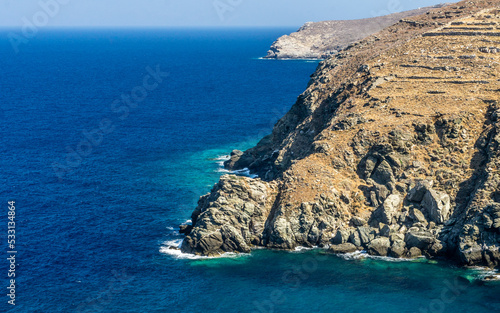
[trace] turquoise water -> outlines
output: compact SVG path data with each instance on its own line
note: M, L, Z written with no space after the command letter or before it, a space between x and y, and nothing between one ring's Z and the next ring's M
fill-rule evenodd
M415 312L500 312L500 287L498 283L484 283L479 279L483 272L456 268L446 263L430 264L426 262L391 262L379 259L341 258L312 250L292 252L258 250L248 255L235 255L217 259L193 259L168 250L168 246L182 239L177 233L177 226L189 219L200 195L207 193L223 172L220 166L221 159L234 148L245 150L270 132L274 123L285 113L304 89L318 62L308 61L272 61L260 60L273 40L291 29L229 30L121 30L51 31L40 32L15 54L3 31L0 41L2 82L0 88L1 145L0 192L4 207L0 214L2 224L7 221L7 201L16 200L18 246L15 308L8 305L6 295L0 303L0 311L21 312ZM168 76L124 117L111 103L141 84L148 71L158 65ZM68 151L75 151L86 137L83 133L95 130L104 119L115 127L77 163L68 163ZM5 259L0 265L2 287L7 288L7 263ZM69 166L62 174L54 171L54 164ZM6 230L0 236L6 242Z

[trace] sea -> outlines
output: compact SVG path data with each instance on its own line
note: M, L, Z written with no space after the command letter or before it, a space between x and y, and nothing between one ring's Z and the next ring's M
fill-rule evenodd
M220 176L226 174L221 163L233 149L245 150L256 144L291 107L299 94L304 91L319 61L307 60L265 60L261 58L276 38L295 29L44 29L24 40L14 49L9 38L20 29L0 30L0 241L0 312L292 312L500 312L500 283L482 280L490 271L481 268L465 269L444 261L428 260L395 260L369 257L362 252L343 256L327 255L320 249L299 249L292 251L256 250L249 254L228 254L218 258L193 257L168 248L181 244L177 226L188 222L200 196L209 192Z

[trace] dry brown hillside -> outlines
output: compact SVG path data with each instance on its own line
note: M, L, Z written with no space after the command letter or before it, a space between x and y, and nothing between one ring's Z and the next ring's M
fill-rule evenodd
M263 139L257 146L243 153L234 152L226 167L234 169L249 167L260 179L224 175L209 195L202 197L193 215L193 226L182 230L188 234L182 245L183 251L213 256L228 251L248 251L254 246L289 249L299 246L321 246L339 253L363 249L372 254L397 257L413 257L424 254L430 257L449 257L464 264L482 264L494 267L500 265L500 160L499 155L500 127L500 1L463 1L401 22L349 47L320 64L308 87L288 113L276 125L272 134Z

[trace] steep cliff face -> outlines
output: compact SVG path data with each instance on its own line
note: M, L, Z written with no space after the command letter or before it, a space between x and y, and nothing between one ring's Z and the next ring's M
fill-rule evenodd
M423 254L430 257L447 256L464 264L498 266L500 261L500 169L499 146L500 106L498 102L500 89L500 11L498 1L464 1L399 23L341 51L338 55L321 63L306 90L291 109L276 125L272 133L253 148L243 153L234 153L227 166L233 169L248 168L259 175L258 179L225 175L209 194L202 197L193 215L193 228L188 230L181 249L185 252L212 255L230 251L247 252L254 246L284 249L292 249L298 246L321 246L337 253L363 249L371 254L398 257L414 257Z
M273 43L265 58L274 59L322 59L335 54L349 45L377 32L387 27L396 23L402 19L422 14L434 8L441 7L445 5L436 5L438 6L424 8L376 17L356 20L325 21L319 22L309 22L305 24L296 32L281 37Z

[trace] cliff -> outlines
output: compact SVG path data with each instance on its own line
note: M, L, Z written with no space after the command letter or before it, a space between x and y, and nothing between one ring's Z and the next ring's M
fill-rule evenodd
M232 175L223 176L210 193L202 197L192 215L193 225L182 229L186 235L181 248L183 252L205 255L217 255L228 251L247 252L257 246L279 249L293 249L299 246L320 246L336 253L364 250L373 255L400 257L446 257L467 265L499 266L500 260L500 106L498 102L500 89L500 16L499 1L460 2L398 23L341 51L336 55L320 63L307 88L290 110L274 127L272 134L262 139L257 146L243 153L235 151L225 166L231 169L248 168L261 177L254 179Z
M318 22L309 22L304 25L296 32L281 37L273 43L265 58L274 59L322 59L335 54L349 45L377 32L387 27L396 23L402 19L422 14L434 8L442 7L444 5L438 5L433 7L429 7L377 17L355 20L326 21Z

